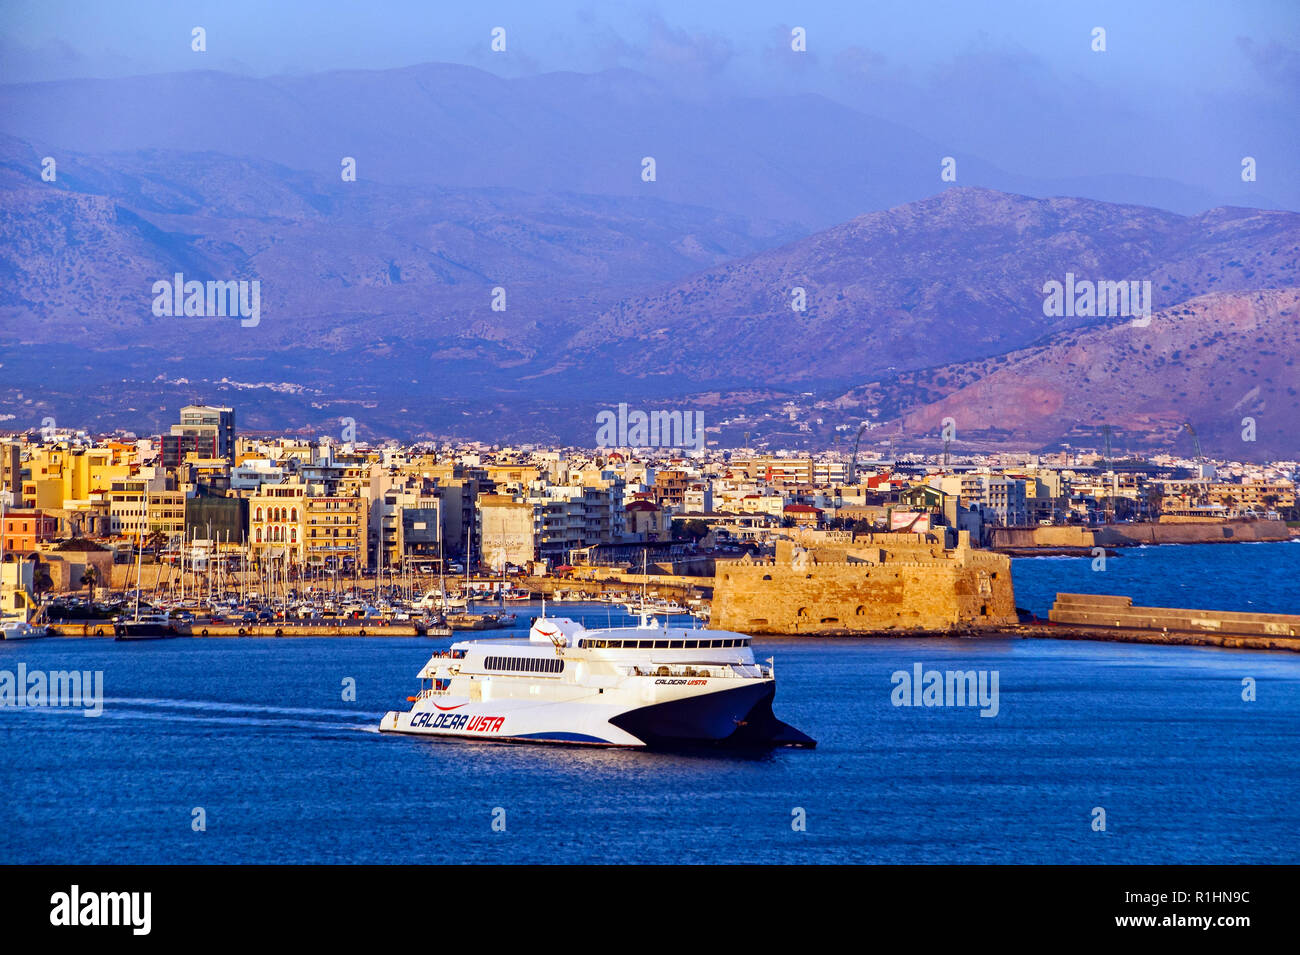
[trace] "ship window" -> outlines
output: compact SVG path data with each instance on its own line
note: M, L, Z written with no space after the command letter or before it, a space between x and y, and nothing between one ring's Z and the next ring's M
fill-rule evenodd
M686 640L685 643L685 648L693 649L697 649L699 646L699 640Z
M489 656L484 659L484 668L488 670L530 672L558 673L563 671L564 665L564 660L527 657L520 658Z
M669 643L669 648L683 648L683 640L674 640Z

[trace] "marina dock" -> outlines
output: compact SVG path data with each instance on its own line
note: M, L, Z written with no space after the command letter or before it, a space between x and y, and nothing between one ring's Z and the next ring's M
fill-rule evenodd
M336 624L318 622L306 623L280 622L273 624L219 623L198 623L178 630L176 637L428 637L439 638L452 636L451 628L444 627L430 627L421 631L411 624L402 622L386 623L379 621L348 621ZM52 636L114 638L114 624L110 621L79 621L50 624L49 629Z

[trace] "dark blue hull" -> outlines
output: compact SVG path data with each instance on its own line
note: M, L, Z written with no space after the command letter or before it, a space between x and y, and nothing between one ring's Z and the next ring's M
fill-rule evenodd
M610 722L641 740L648 746L663 748L690 746L755 747L766 748L785 746L815 748L815 740L776 718L772 710L776 684L768 681L755 681L750 684L710 694L645 706L612 718Z

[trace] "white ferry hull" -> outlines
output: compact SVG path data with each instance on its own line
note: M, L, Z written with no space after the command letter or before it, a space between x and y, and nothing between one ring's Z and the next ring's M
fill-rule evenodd
M637 678L639 686L603 692L610 702L566 701L540 702L531 698L509 698L478 702L448 696L418 702L410 712L390 711L381 723L380 732L487 740L646 748L671 748L681 746L816 746L811 738L775 718L772 711L775 681L746 681L744 685L707 689L707 683L732 683L736 681L676 681L705 684L691 692L663 692L665 679Z

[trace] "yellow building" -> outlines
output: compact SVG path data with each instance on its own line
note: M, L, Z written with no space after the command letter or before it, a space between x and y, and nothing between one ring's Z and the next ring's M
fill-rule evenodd
M306 485L297 483L263 486L259 492L249 497L249 534L248 545L249 555L255 560L267 558L303 564L306 555L305 534L305 513Z
M29 476L23 481L23 498L28 505L45 508L61 508L65 501L86 501L95 493L109 490L113 484L131 478L132 466L121 459L113 447L107 447L70 449L60 445L36 447L31 451L26 469Z
M307 563L314 566L342 567L346 559L361 564L366 550L367 526L365 502L357 496L331 495L309 496L304 499L304 513L305 553Z
M185 492L180 490L165 490L151 493L148 498L147 511L147 534L160 533L166 535L169 541L178 540L183 536L185 524Z
M1220 504L1239 513L1248 510L1259 512L1293 507L1296 501L1294 486L1288 482L1247 481L1240 484L1215 482L1209 485L1208 495L1210 504Z

